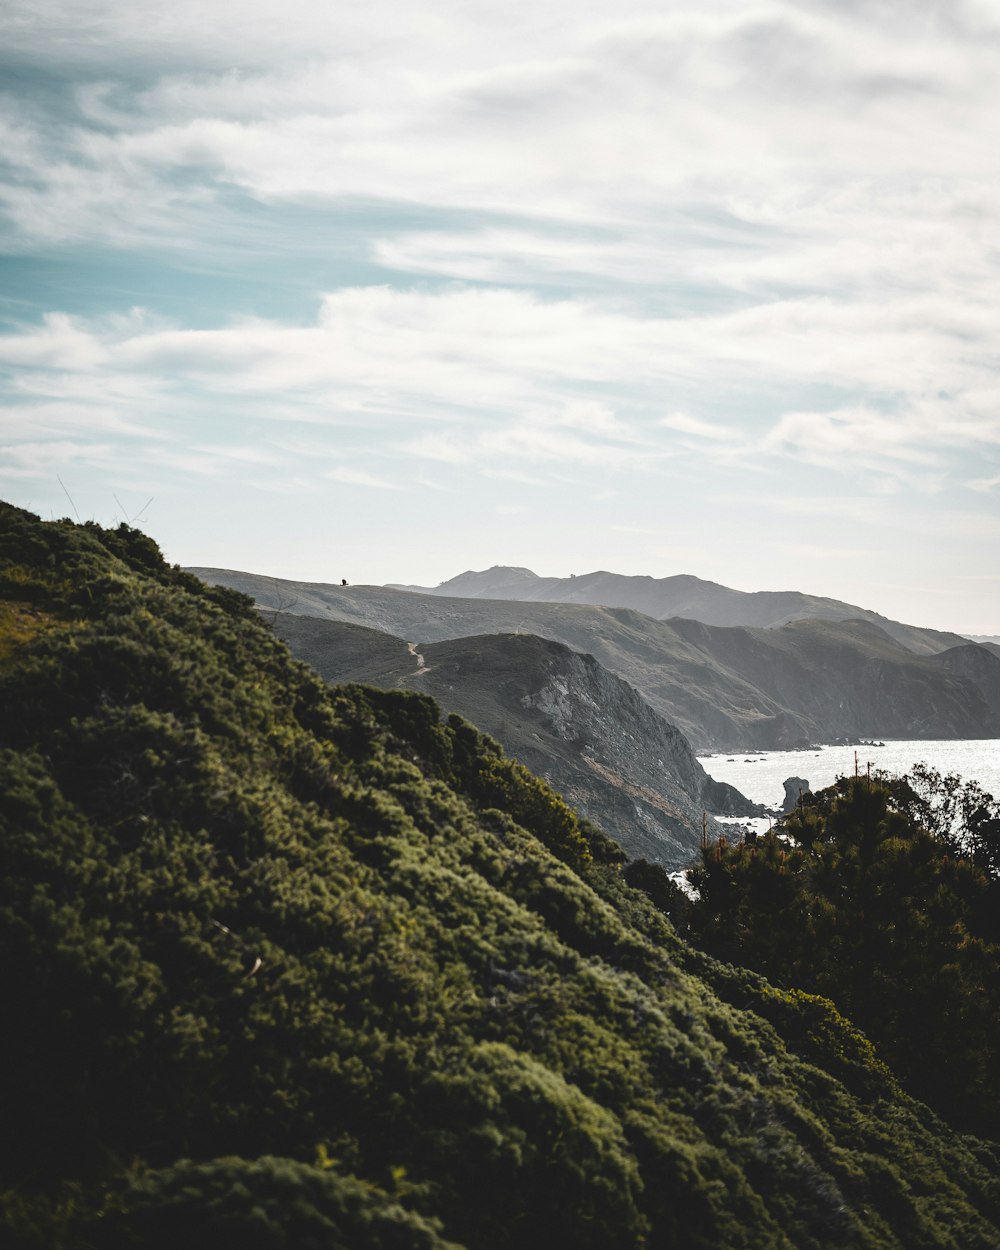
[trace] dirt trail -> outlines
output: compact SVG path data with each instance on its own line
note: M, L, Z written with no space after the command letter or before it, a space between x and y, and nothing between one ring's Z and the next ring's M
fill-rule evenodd
M423 655L416 650L416 645L411 641L406 644L410 654L417 660L417 667L414 676L421 676L431 670L425 663Z

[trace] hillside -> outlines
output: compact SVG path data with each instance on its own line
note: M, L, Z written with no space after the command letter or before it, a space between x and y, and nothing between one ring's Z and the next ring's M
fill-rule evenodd
M157 1250L350 1246L352 1250L553 1250L682 1246L694 1250L811 1250L834 1246L984 1250L1000 1245L1000 1161L994 1148L958 1133L902 1092L868 1044L825 1000L785 990L688 949L646 898L623 883L617 848L475 730L420 695L327 685L292 657L246 600L164 565L152 543L137 531L53 523L0 508L0 661L3 873L0 924L5 1010L0 1069L5 1126L0 1162L0 1235L16 1250Z
M936 655L917 656L870 622L803 620L771 630L720 630L685 621L671 622L678 634L744 680L759 687L772 701L815 726L824 726L826 740L864 736L868 725L878 737L913 738L995 736L1000 730L1000 661L984 648L967 643Z
M627 576L601 571L565 578L541 578L528 569L496 566L488 570L463 573L435 587L399 586L395 588L438 596L581 604L632 609L657 619L684 618L711 625L771 628L800 620L863 620L875 625L917 654L934 654L967 641L959 635L902 624L860 607L830 598L793 591L771 592L743 592L689 575L655 578L648 576Z
M446 709L462 715L493 736L513 756L551 784L578 811L609 832L628 854L678 869L691 863L702 843L704 811L741 815L756 814L752 804L732 789L710 780L681 733L651 709L628 684L607 672L593 658L532 635L497 634L428 644L415 656L404 641L359 626L280 613L274 627L297 657L306 661L329 682L364 681L383 687L419 690L435 698ZM709 820L710 835L722 832Z
M233 570L195 569L199 577L249 593L263 608L366 625L421 644L488 633L532 633L594 656L605 669L629 682L661 716L678 727L695 749L789 748L841 738L968 738L1000 736L1000 710L984 697L982 682L937 656L918 656L868 621L799 621L774 629L720 628L685 620L658 621L633 610L580 605L451 598L375 587L344 587L282 580ZM975 647L986 669L1000 673L1000 657Z
M908 1088L968 1131L1000 1139L1000 979L1000 804L976 785L919 766L906 777L842 777L827 790L805 795L777 829L743 843L720 842L705 848L690 876L698 897L671 898L671 914L684 932L721 959L736 959L785 987L827 996L860 1025Z

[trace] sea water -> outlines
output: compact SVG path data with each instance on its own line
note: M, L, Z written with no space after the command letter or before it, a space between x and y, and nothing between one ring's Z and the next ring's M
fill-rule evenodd
M868 767L895 774L905 773L917 763L924 763L944 774L957 774L965 781L976 781L988 793L1000 800L1000 739L984 740L887 740L882 744L859 746L818 746L804 750L757 752L728 752L698 756L705 771L716 780L732 784L752 801L779 808L784 800L784 780L792 775L805 779L814 791L831 785L839 775L865 774Z

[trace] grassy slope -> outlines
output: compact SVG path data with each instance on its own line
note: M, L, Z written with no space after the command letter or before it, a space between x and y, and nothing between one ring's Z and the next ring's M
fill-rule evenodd
M772 990L760 979L690 952L646 899L623 884L616 848L463 721L441 722L429 699L351 687L330 691L274 638L244 600L165 567L141 534L39 521L8 507L0 511L0 593L60 623L0 648L0 826L5 866L0 903L0 966L5 980L0 1085L5 1120L0 1209L4 1245L59 1247L441 1247L745 1247L998 1247L997 1156L903 1097L864 1041L822 1001Z

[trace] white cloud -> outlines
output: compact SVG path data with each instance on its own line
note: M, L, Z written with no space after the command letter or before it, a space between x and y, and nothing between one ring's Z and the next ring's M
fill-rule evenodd
M659 424L665 428L685 435L689 435L699 440L707 440L711 443L726 442L741 439L740 432L731 427L705 421L682 412L677 412L660 419Z
M863 407L832 412L794 412L785 414L767 434L764 446L815 464L837 464L849 471L852 466L878 463L888 458L920 465L932 464L935 460L933 453L924 447L914 444L914 433L907 423Z
M479 439L480 454L491 458L510 457L516 460L528 460L535 463L549 461L559 464L575 464L599 468L616 468L648 462L648 456L632 449L591 441L566 432L556 426L541 424L516 423L482 434Z
M532 476L516 470L506 469L480 468L479 473L484 477L504 481L510 481L520 485L543 488L550 484L545 480L536 476Z
M443 275L467 281L485 281L518 285L566 278L573 275L646 285L663 282L694 270L697 256L706 264L711 252L706 248L705 230L672 218L669 231L646 228L630 239L600 240L582 233L550 232L493 228L459 233L447 230L401 233L373 241L373 258L386 268L410 273ZM718 234L724 237L736 232L720 228Z
M114 443L47 439L43 441L27 441L5 446L0 451L0 473L11 478L54 478L64 466L85 466L102 470L110 469L119 462L119 449Z
M325 472L324 477L332 481L348 485L390 491L398 491L403 489L397 484L364 471L344 466L340 466Z
M9 0L0 14L0 62L14 69L0 98L0 242L21 254L74 258L80 246L131 252L139 290L147 248L185 274L215 272L259 294L287 260L298 284L243 303L266 313L254 319L205 312L167 324L139 314L108 318L114 280L91 282L92 317L58 312L0 335L8 471L19 480L75 463L118 480L227 483L272 492L335 483L381 490L380 509L416 497L423 462L443 489L491 491L499 481L538 483L588 506L566 528L583 534L594 515L656 529L661 500L640 506L635 484L669 481L668 504L696 481L733 529L725 488L752 470L777 483L794 467L797 498L815 498L817 511L754 510L828 525L830 467L876 509L853 508L852 525L903 514L911 500L975 500L985 514L995 501L1000 440L996 143L1000 16L994 3L683 0L669 6L634 0L612 10L595 0L402 6L395 0L346 7L305 0L153 4L151 0ZM315 318L300 311L311 280L328 291ZM613 510L597 494L617 492Z
M475 460L559 462L597 467L653 466L682 447L723 464L786 456L820 465L868 469L933 488L929 470L939 473L955 453L1000 447L1000 394L992 309L902 298L858 307L825 299L787 299L735 312L667 317L645 315L594 299L542 299L527 291L452 287L437 291L400 291L384 286L344 289L327 294L312 325L248 318L217 329L176 329L133 317L85 320L52 314L39 326L0 337L0 360L8 361L19 416L54 435L93 421L95 428L162 438L182 393L204 406L222 403L278 428L288 422L339 425L384 454L386 433L405 455L457 466ZM754 424L708 420L679 408L663 418L655 413L678 387L717 407L726 388L752 389L763 385L770 397ZM871 396L849 405L795 406L802 385L821 385Z
M106 362L107 358L99 338L91 331L82 327L78 320L58 311L44 315L43 326L0 336L0 362L15 367L43 368L53 366L63 370L92 369Z
M25 173L8 206L27 235L103 231L162 230L188 199L196 204L233 184L263 199L359 196L564 218L568 222L627 225L629 237L647 235L645 253L657 273L663 214L710 205L818 248L820 263L830 263L831 236L810 239L816 210L870 224L893 196L903 220L917 219L960 178L976 195L988 195L998 93L989 19L969 6L955 5L965 22L860 25L853 14L770 0L753 4L677 5L667 14L636 3L611 16L597 5L477 6L467 11L435 2L412 12L383 1L349 12L304 2L289 7L261 3L228 26L217 6L181 5L168 22L146 5L10 5L2 33L12 54L85 77L78 126L57 135L19 110L8 116L8 152ZM625 269L640 278L642 261L627 244L533 239L529 233L489 230L468 250L439 254L446 271L465 277L510 278L516 252L534 253L537 267ZM435 270L435 242L425 233L380 241L384 257L421 270ZM123 63L133 70L151 59L140 90L115 73ZM941 187L928 186L930 168Z
M467 464L471 457L469 450L462 445L462 434L450 434L434 432L409 440L403 445L402 450L405 454L413 457L433 460L453 465Z
M7 441L87 435L120 436L150 438L158 437L157 431L127 418L122 412L109 405L76 400L70 387L68 394L58 396L58 402L50 402L47 397L40 402L17 402L0 406L0 434Z

